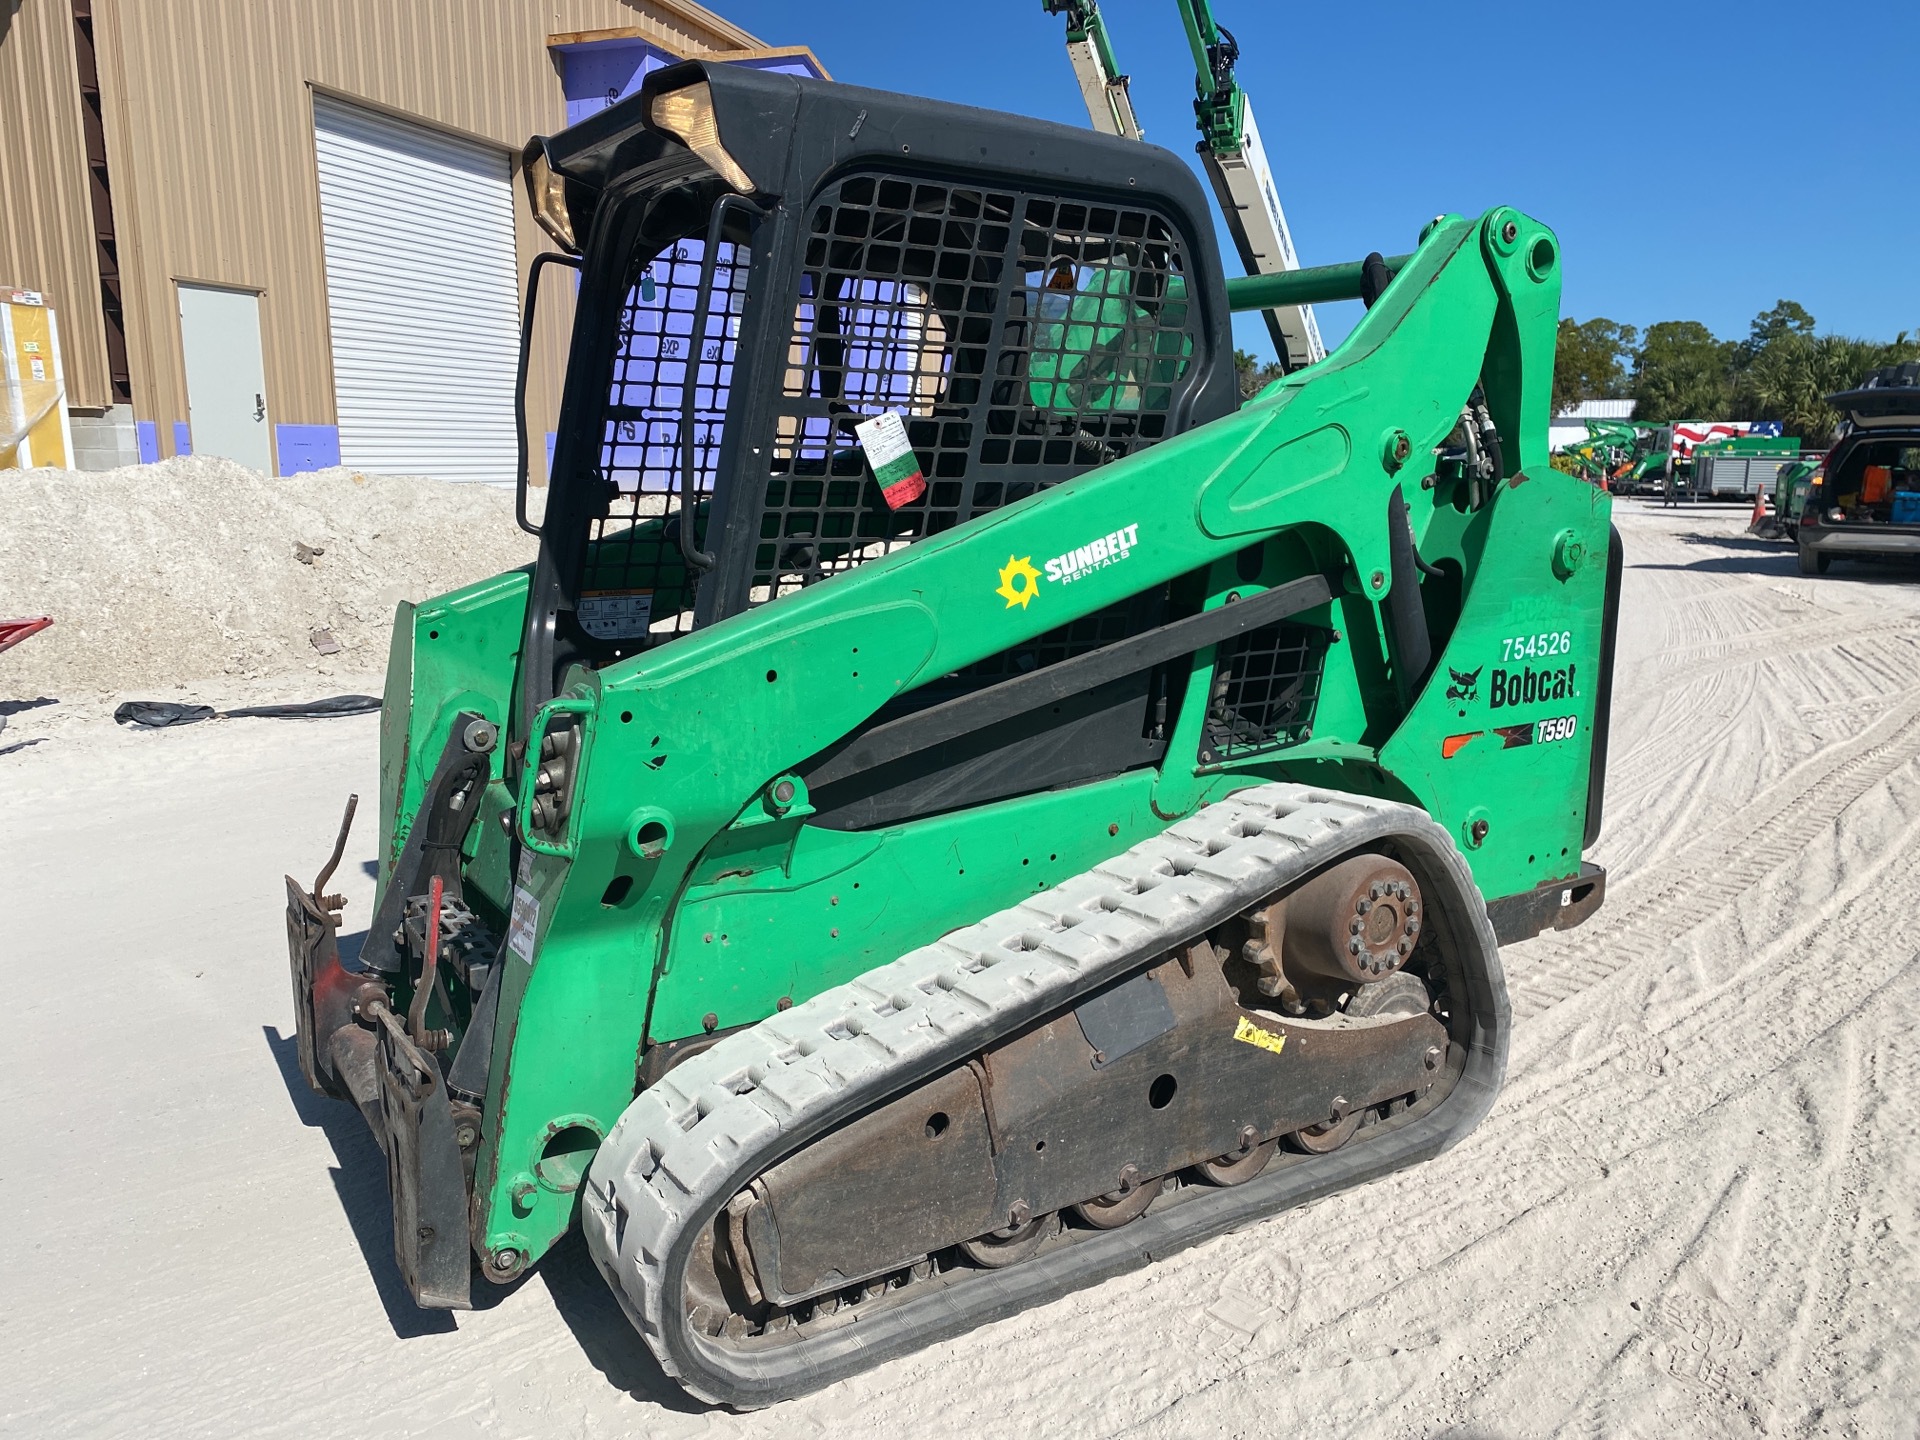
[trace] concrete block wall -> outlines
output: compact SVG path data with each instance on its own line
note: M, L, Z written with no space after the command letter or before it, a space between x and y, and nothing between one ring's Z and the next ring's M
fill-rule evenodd
M138 463L141 459L132 407L123 404L87 414L74 413L69 418L74 451L73 468L83 471L101 471Z

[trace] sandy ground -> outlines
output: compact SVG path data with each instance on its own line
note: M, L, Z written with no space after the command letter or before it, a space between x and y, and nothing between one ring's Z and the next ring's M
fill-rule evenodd
M703 1412L662 1380L573 1242L485 1310L457 1316L412 1311L390 1261L381 1159L349 1109L308 1097L294 1070L280 903L282 869L311 876L348 789L375 790L376 720L231 721L156 735L115 731L98 714L18 713L0 746L0 777L12 823L0 828L0 975L8 1022L0 1056L0 1169L15 1239L0 1298L0 1433L12 1436L960 1436L997 1435L1914 1436L1920 1408L1920 1158L1910 1104L1920 1069L1920 966L1907 920L1920 797L1920 570L1848 568L1820 581L1799 578L1787 548L1745 540L1731 512L1659 512L1624 506L1629 550L1606 831L1595 855L1614 875L1608 906L1586 928L1507 951L1519 1021L1505 1095L1477 1133L1443 1159L1372 1187L1361 1222L1338 1200L1294 1212L767 1413ZM354 916L368 914L372 830L360 828L344 880Z

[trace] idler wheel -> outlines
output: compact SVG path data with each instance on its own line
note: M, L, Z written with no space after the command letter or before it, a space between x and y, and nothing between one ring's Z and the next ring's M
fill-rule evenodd
M1293 1146L1303 1152L1311 1154L1326 1154L1337 1150L1346 1144L1358 1130L1364 1113L1364 1107L1351 1107L1343 1097L1336 1097L1332 1104L1332 1115L1327 1122L1298 1130L1286 1138Z
M1428 1013L1432 1003L1427 988L1417 976L1399 972L1376 984L1363 986L1354 993L1345 1011L1346 1015L1365 1018L1378 1017L1410 1017Z
M1257 1143L1257 1132L1249 1125L1242 1134L1243 1149L1196 1164L1193 1168L1196 1175L1207 1184L1220 1187L1228 1187L1248 1182L1263 1172L1278 1148L1278 1138Z
M961 1243L958 1248L967 1259L984 1268L1002 1268L1029 1258L1057 1228L1058 1216L1051 1212Z
M1114 1229L1129 1223L1145 1212L1162 1190L1162 1179L1139 1180L1136 1167L1128 1165L1123 1172L1121 1188L1104 1196L1072 1206L1073 1213L1086 1224L1098 1229Z
M1357 854L1321 873L1285 899L1284 964L1289 972L1303 971L1351 986L1378 982L1397 971L1411 955L1423 922L1421 898L1415 877L1400 863L1376 854Z

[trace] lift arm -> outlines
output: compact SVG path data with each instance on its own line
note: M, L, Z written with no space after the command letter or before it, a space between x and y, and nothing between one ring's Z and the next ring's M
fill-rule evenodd
M1131 105L1127 76L1120 73L1096 0L1041 0L1048 14L1066 14L1068 23L1067 46L1070 62L1083 94L1094 129L1132 141L1145 138Z
M1231 34L1213 19L1208 0L1177 0L1196 68L1196 115L1202 139L1198 150L1246 270L1252 275L1269 275L1297 269L1299 264L1248 97L1234 73L1240 51ZM1279 356L1289 372L1323 358L1326 351L1309 305L1281 305L1266 311L1266 320Z

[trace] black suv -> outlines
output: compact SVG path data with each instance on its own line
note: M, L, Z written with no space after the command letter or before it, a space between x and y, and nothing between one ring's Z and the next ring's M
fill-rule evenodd
M1843 434L1827 457L1824 476L1816 479L1801 514L1797 540L1800 572L1809 575L1826 573L1833 557L1869 554L1920 556L1920 363L1908 363L1876 370L1859 387L1827 398L1844 416Z

